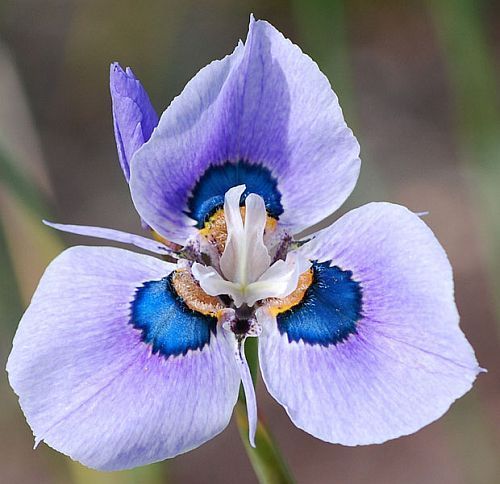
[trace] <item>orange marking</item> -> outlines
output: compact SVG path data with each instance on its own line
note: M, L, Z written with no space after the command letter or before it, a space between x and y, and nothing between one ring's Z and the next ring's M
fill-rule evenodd
M188 269L180 269L175 271L172 278L172 283L175 290L178 295L191 310L210 316L217 317L217 313L225 308L225 307L218 297L207 295L196 281Z

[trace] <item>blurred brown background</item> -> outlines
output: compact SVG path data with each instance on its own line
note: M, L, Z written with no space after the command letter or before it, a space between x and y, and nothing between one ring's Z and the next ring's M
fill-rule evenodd
M455 404L445 417L416 434L377 446L351 448L326 444L296 429L260 384L258 388L260 409L299 483L495 484L500 481L499 291L500 285L500 113L499 104L500 2L475 0L398 1L280 0L255 1L205 0L134 1L130 0L15 0L0 2L0 363L4 368L17 322L47 262L63 247L60 236L39 224L42 216L62 222L98 225L137 232L141 229L118 164L112 128L108 83L109 65L113 60L133 67L160 113L203 65L232 51L239 38L245 38L250 12L272 23L315 59L329 77L361 145L363 165L358 186L343 210L375 200L386 200L406 205L416 211L431 211L425 219L449 253L455 272L457 302L462 316L462 328L476 350L479 362L490 371L480 376L472 392ZM252 483L256 481L234 424L213 441L172 461L125 473L100 474L89 471L43 445L32 451L32 438L2 369L0 376L0 483ZM64 244L96 242L64 235Z

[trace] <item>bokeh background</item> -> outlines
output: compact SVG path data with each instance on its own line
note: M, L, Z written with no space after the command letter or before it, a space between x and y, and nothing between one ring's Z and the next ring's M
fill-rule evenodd
M500 349L499 345L500 231L500 111L499 106L500 2L493 0L368 1L360 0L171 0L167 1L99 0L15 0L0 2L0 368L0 483L52 484L177 483L250 483L257 482L233 422L222 435L196 450L167 462L128 472L101 474L88 470L43 445L33 452L33 440L3 371L17 323L47 262L67 244L97 242L54 233L39 222L44 216L61 222L99 225L137 232L141 229L118 164L112 128L108 82L109 63L115 60L134 68L160 113L198 70L212 60L231 52L239 38L245 38L250 12L269 21L312 56L329 77L361 145L363 165L359 184L343 210L375 200L386 200L406 205L415 211L431 211L426 220L446 248L455 270L456 294L464 332L475 347L480 363L490 371L480 376L472 392L455 404L445 417L416 434L377 446L350 448L325 444L296 429L260 384L258 388L260 409L299 483L386 483L492 484L500 482Z

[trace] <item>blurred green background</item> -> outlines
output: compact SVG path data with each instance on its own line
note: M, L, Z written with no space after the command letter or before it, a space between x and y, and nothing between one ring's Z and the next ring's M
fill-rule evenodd
M17 0L0 2L0 366L4 368L19 317L26 306L45 265L67 244L96 242L54 233L39 223L42 216L62 222L99 225L137 232L141 230L117 161L112 128L108 82L109 62L117 60L134 68L160 113L196 72L213 59L231 52L238 39L245 37L250 13L268 20L312 56L330 78L351 127L361 143L363 163L360 182L343 210L374 200L387 200L406 205L416 211L431 211L426 220L446 248L455 270L456 294L464 331L476 350L479 362L490 371L480 377L472 392L455 404L445 417L416 434L377 446L350 448L325 444L294 428L279 405L272 401L261 384L258 388L260 410L300 483L494 484L500 482L500 349L499 345L500 281L500 2L479 0L392 1L288 0L247 1L215 0L134 1L130 0ZM43 445L34 452L32 438L2 369L0 376L0 483L7 483L241 483L257 482L233 422L222 435L198 449L173 460L129 472L102 474L87 470Z

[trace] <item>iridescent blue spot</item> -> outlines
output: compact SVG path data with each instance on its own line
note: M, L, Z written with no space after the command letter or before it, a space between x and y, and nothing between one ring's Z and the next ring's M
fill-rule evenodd
M249 193L256 193L263 198L268 212L272 217L277 218L284 212L281 203L281 195L277 187L277 182L267 167L257 164L252 164L241 160L235 163L229 162L208 168L198 181L188 201L188 215L197 221L197 228L203 228L206 221L217 209L223 206L225 193L232 187L245 184L246 189L242 196L242 204Z
M142 340L152 346L153 353L159 353L166 357L178 355L185 355L190 350L202 349L210 340L211 334L216 332L216 318L204 315L191 310L176 293L172 283L172 274L158 281L150 281L138 288L132 306L131 324L142 331Z
M329 262L321 263L314 262L313 267L313 281L307 290L301 302L287 311L277 315L278 328L281 334L286 333L290 342L302 340L306 343L326 346L344 341L351 334L356 333L356 325L361 317L362 307L362 292L359 282L352 280L352 271L344 271L336 266L330 267Z

